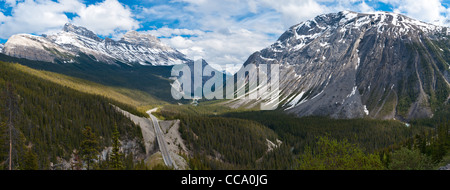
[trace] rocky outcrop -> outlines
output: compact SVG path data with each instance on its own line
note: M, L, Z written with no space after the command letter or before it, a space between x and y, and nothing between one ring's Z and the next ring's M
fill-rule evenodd
M11 37L6 43L3 49L3 53L10 56L21 58L50 62L54 62L59 57L68 59L74 57L75 55L74 53L66 50L53 43L49 40L43 37L26 34L19 34Z
M448 165L440 167L438 170L450 170L450 164L448 164Z

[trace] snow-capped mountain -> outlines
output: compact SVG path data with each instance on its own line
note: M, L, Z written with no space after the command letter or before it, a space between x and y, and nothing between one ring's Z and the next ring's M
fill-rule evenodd
M450 97L450 38L448 34L449 28L429 24L415 20L399 14L384 12L365 14L347 11L343 12L321 15L291 27L274 44L267 48L252 54L244 64L280 64L280 109L301 116L316 115L337 118L351 118L366 117L386 119L394 118L407 120L413 118L430 117L441 104L447 104ZM262 101L242 100L232 100L228 104L233 107L255 107Z
M55 34L38 36L27 34L20 34L12 36L5 44L3 53L10 56L48 62L76 62L81 53L87 55L95 61L113 64L119 62L131 65L135 64L146 65L172 65L185 63L189 61L185 55L159 41L157 38L149 34L142 34L135 31L131 31L126 33L121 40L117 41L107 38L103 39L99 37L94 33L88 29L70 24L66 24L62 31Z
M5 45L0 43L0 53L1 53L4 46Z

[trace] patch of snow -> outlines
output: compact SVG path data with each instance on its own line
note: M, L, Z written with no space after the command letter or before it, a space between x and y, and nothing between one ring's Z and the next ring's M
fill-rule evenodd
M307 44L303 43L301 43L293 47L294 50L299 50L305 46Z
M322 47L326 47L329 46L329 43L327 42L323 43L318 44Z
M366 16L360 18L355 22L354 27L356 28L360 28L362 26L369 24L371 21L370 17Z
M360 64L360 58L358 56L357 61L357 65L355 66L355 70L357 70Z
M276 61L276 59L270 58L266 58L260 55L259 55L261 59L265 60L266 61Z
M398 25L397 25L398 15L396 14L391 14L393 17L392 24L395 26L400 26Z
M357 86L355 86L356 87L353 87L352 91L348 96L347 94L347 98L348 98L356 94Z
M318 93L318 94L311 98L311 100L314 99L320 95L325 91L323 89L322 91Z
M288 110L291 109L296 106L299 101L303 96L305 92L304 91L302 92L293 98L292 101L290 101L288 105L290 106L284 110ZM302 102L299 104L300 105Z
M346 11L341 12L345 15L345 17L341 19L339 23L340 25L344 24L353 19L357 17L358 15L357 13Z
M369 112L365 104L364 107L364 111L366 115L369 115Z

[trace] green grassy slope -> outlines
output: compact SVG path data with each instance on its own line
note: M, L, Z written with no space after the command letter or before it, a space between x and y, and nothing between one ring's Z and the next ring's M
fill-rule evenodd
M48 71L85 80L81 83L87 84L86 81L90 81L102 85L114 88L114 91L126 96L133 96L132 98L140 104L142 104L141 100L147 104L159 104L167 102L171 103L175 103L175 100L171 97L170 85L171 81L169 80L171 68L170 66L143 66L137 65L132 67L124 64L110 65L93 61L83 54L77 58L82 64L74 63L52 63L36 61L32 61L25 59L14 58L0 53L0 61L16 63L38 70ZM79 82L79 79L74 82Z

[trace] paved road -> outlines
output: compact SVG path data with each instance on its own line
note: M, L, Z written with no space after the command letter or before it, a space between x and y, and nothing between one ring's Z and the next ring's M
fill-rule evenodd
M155 129L155 133L158 143L164 162L167 165L165 166L173 167L174 169L178 169L177 168L176 164L173 161L170 155L168 150L166 141L165 141L163 133L159 125L158 119L154 116L151 114L154 110L155 112L157 108L154 108L156 109L149 110L145 113L149 114L150 118L153 123L154 129Z

